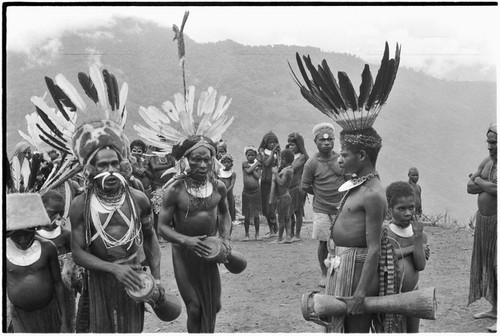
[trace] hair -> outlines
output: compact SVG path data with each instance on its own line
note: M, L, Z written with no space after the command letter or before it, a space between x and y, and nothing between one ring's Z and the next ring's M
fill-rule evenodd
M292 163L294 160L294 152L292 150L288 149L285 149L281 151L281 157L288 163Z
M342 130L340 134L342 144L349 150L355 153L360 153L361 150L365 151L369 159L373 165L375 165L382 145L382 139L375 129L371 127L368 128L354 131ZM357 141L346 141L346 137L353 137L357 138Z
M42 201L44 206L47 206L50 200L53 200L61 203L64 204L64 199L62 195L57 191L52 189L50 190L49 190L42 195L41 196Z
M398 200L403 197L415 196L414 191L408 182L401 181L397 181L390 184L386 189L386 195L389 209L392 209L396 204Z
M130 148L132 151L133 147L141 147L144 153L145 152L147 151L147 146L142 140L138 139L134 140L130 143Z
M259 148L267 148L267 145L270 140L274 140L278 146L279 142L277 136L272 131L268 131L263 137L261 142L259 146Z
M195 145L199 142L202 141L206 141L209 145L213 147L213 149L212 153L215 157L216 147L216 146L213 141L209 138L202 135L194 135L186 139L181 143L174 145L172 149L172 155L174 159L179 160L184 156L185 152Z
M306 162L309 157L306 150L305 146L304 139L298 132L294 132L288 135L288 142L292 142L296 144L300 152L301 153L305 156Z

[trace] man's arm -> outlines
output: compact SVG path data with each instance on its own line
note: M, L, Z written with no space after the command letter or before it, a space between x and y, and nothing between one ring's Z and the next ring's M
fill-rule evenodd
M306 193L314 195L313 186L314 177L314 173L311 161L307 161L304 167L301 183L301 187Z
M377 272L379 263L380 253L381 228L385 215L386 203L385 198L369 188L365 193L363 202L364 204L366 228L366 241L368 250L366 259L363 266L359 282L353 296L353 303L350 308L348 304L348 313L353 314L362 314L364 311L364 298L366 297L369 286L373 279L378 278Z
M73 200L70 207L70 218L72 226L71 235L71 250L75 263L85 268L106 272L114 274L118 281L122 282L126 286L134 290L139 290L142 286L142 280L134 270L130 266L113 263L105 261L97 257L86 251L86 242L84 216L82 209L84 209L84 204L85 194L82 194ZM85 214L89 216L91 214Z
M227 193L224 183L217 181L218 185L217 184L217 189L221 196L221 200L219 201L218 208L218 212L220 216L219 219L219 235L223 243L227 243L230 239L231 219L226 195Z
M478 194L484 192L483 188L479 185L474 182L474 180L478 177L480 177L486 163L489 159L490 158L487 158L481 162L477 171L473 174L469 176L469 180L467 184L467 192L470 194Z
M172 223L181 192L180 188L183 184L183 180L178 180L170 185L164 192L163 199L163 203L158 218L158 224L160 235L170 242L186 246L188 248L200 257L209 255L211 248L202 241L207 236L199 236L193 237L184 235L178 232L172 227ZM177 223L177 225L181 225L181 223Z
M152 219L152 213L150 203L147 197L142 193L138 193L134 192L134 200L136 198L141 210L141 221L144 240L144 252L149 266L154 279L159 280L161 275L160 270L161 252L156 233L153 226Z
M42 246L47 251L51 275L55 290L55 294L57 303L59 310L61 321L61 325L60 332L64 333L71 332L67 323L66 301L70 298L66 298L66 294L64 289L64 285L61 278L61 274L60 265L59 265L57 248L53 242L47 240L42 242Z
M493 182L487 180L480 177L475 177L477 178L474 178L473 182L485 192L493 196L497 196L497 184Z

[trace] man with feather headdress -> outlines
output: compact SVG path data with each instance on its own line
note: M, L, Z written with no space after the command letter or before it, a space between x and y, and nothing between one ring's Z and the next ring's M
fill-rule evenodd
M387 282L391 274L387 274L387 270L392 268L381 259L389 260L390 251L386 250L381 240L382 226L387 210L385 191L381 184L376 168L377 157L382 145L382 139L372 126L391 90L399 65L400 49L397 45L395 59L389 59L389 48L386 42L384 55L374 84L367 64L363 72L359 98L356 93L349 78L345 72L338 72L338 84L325 59L316 69L308 55L303 57L306 68L297 52L296 59L305 84L304 86L293 73L294 78L306 100L342 127L341 136L341 152L338 161L345 174L352 174L352 179L340 186L338 191L345 192L339 206L339 212L332 222L328 257L324 263L328 265L326 294L334 295L345 302L347 307L347 316L334 316L324 323L326 332L368 333L372 322L372 315L364 312L364 299L368 296L376 296L380 293L389 294ZM390 332L391 325L387 323L385 332ZM307 75L306 67L309 71L312 78ZM379 269L379 261L383 267Z

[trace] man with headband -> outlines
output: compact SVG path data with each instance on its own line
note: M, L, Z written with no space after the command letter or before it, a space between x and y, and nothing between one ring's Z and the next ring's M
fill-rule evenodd
M467 184L467 193L478 195L478 210L476 216L476 221L470 275L470 281L468 305L484 297L492 306L491 310L474 315L475 319L486 318L497 319L497 264L496 260L497 252L497 128L496 124L491 124L486 133L489 155L487 158L482 161L476 173L470 175L470 178ZM496 323L487 329L496 333Z
M304 191L313 195L313 227L312 238L319 241L317 252L318 259L321 271L321 275L319 286L324 288L326 284L327 268L324 263L328 253L327 243L330 237L330 230L334 216L337 214L338 206L342 196L338 189L344 181L343 172L338 163L339 154L334 151L334 140L335 138L333 125L329 123L320 123L313 128L314 141L319 151L311 156L305 164L303 173L301 186Z
M204 257L208 256L211 249L204 241L205 237L214 236L218 230L222 243L227 246L230 235L231 221L226 198L226 188L224 183L214 178L214 168L216 157L216 149L213 141L203 135L195 135L174 146L172 150L172 155L177 161L178 174L172 179L170 184L166 186L159 215L159 229L162 236L172 243L172 252L175 276L179 291L186 305L187 317L187 332L192 333L214 333L216 317L221 308L221 282L217 263L207 261Z
M396 44L396 56L389 60L389 48L386 42L383 60L374 82L367 63L363 71L359 94L355 92L352 83L345 72L338 71L338 84L325 59L318 67L313 65L310 57L295 55L305 85L293 74L302 94L307 101L342 127L341 136L341 152L338 161L345 174L353 177L340 187L339 191L346 192L342 198L337 215L333 222L329 244L327 281L325 292L346 302L347 310L345 315L334 315L325 322L327 332L369 333L373 314L365 313L364 297L380 295L386 282L378 279L388 279L388 274L379 275L379 258L381 254L381 229L387 210L385 191L376 172L376 161L382 145L381 138L372 127L391 90L398 70L400 57L400 48ZM311 74L311 78L307 75L302 58Z
M81 125L75 132L72 138L72 146L73 152L83 167L88 186L85 192L73 200L70 210L72 229L71 249L75 263L86 268L88 273L88 292L90 319L90 332L105 333L142 333L144 322L144 303L138 303L127 294L126 290L141 290L142 280L136 272L140 267L137 252L142 243L147 261L157 285L163 291L160 285L160 247L152 224L149 200L144 193L129 187L127 181L132 171L129 161L129 143L120 126L110 119Z

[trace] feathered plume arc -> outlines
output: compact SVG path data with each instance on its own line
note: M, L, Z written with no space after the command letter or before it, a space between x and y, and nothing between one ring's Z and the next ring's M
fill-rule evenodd
M374 83L368 64L366 64L361 76L361 83L358 96L347 74L341 71L338 72L338 84L325 59L315 68L312 63L310 56L301 56L296 52L296 59L304 84L299 79L289 62L290 69L294 80L299 87L302 95L307 101L346 130L358 130L371 127L382 107L386 102L395 80L399 66L401 49L397 43L394 59L389 59L389 46L386 41L384 55ZM306 68L309 72L311 78L307 75Z

